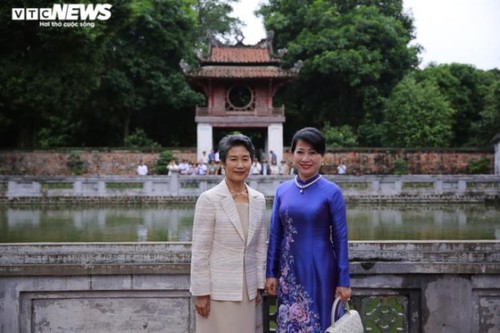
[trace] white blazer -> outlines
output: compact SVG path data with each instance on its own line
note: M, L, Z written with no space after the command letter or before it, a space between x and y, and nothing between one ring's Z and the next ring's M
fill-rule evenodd
M211 299L225 301L241 301L243 292L243 279L246 278L248 296L251 300L256 297L257 289L263 289L265 284L265 268L267 247L266 208L265 198L263 194L254 190L246 185L249 197L249 218L248 235L246 244L242 227L235 203L224 180L213 188L201 194L196 204L193 228L191 266L191 285L190 290L193 296L211 295Z

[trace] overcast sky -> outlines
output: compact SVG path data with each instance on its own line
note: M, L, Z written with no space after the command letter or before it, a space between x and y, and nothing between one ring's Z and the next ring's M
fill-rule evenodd
M494 68L500 69L500 0L404 0L405 8L413 13L416 30L416 42L424 47L424 51L419 55L422 59L420 67L424 67L431 62L439 63L463 63L473 65L477 68L486 70ZM235 15L245 22L247 26L243 31L245 44L254 44L265 37L262 20L254 16L253 12L263 0L240 0L240 4L235 4Z

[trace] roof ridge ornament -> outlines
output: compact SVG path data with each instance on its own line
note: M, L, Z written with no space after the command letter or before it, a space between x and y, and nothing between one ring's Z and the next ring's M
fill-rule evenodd
M245 37L244 36L241 30L240 29L236 29L235 32L235 38L237 42L236 45L243 45L243 41Z
M201 48L196 48L198 49L195 49L195 54L199 61L200 60L205 60L205 57L203 53L203 50L199 49Z
M270 43L272 43L274 38L274 31L272 30L270 30L266 32L266 40Z
M287 48L282 48L277 50L277 55L275 55L279 58L283 58L288 51Z
M303 62L302 60L298 60L293 66L290 70L291 71L295 73L299 73L303 66Z
M266 41L268 50L270 55L271 55L275 52L273 52L273 47L274 31L272 30L268 31L266 31Z
M191 68L191 66L183 59L181 59L179 63L179 65L182 70L184 74L188 74L190 72Z

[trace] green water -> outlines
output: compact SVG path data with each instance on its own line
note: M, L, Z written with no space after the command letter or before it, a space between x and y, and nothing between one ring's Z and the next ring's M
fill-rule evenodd
M148 241L190 241L194 209L194 205L182 206L158 205L156 206L124 206L102 207L82 206L60 207L34 207L0 208L0 243L27 242L105 242ZM472 239L483 240L500 239L500 207L494 207L477 204L460 205L456 204L437 205L427 204L357 204L349 203L348 210L349 240L461 240Z

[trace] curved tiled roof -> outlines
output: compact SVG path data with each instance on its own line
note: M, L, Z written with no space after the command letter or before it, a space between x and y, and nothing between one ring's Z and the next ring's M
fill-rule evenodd
M271 62L276 63L280 63L279 59L272 57L271 56L268 48L256 47L212 47L209 57L204 62L219 63L267 63Z
M189 65L181 61L181 66L185 74L192 79L219 78L239 78L243 79L250 78L293 78L297 76L301 66L286 70L281 68L281 62L282 52L278 52L280 55L273 55L270 43L262 41L255 45L248 46L240 43L232 46L216 44L212 44L206 56L199 54L200 66L198 69L191 70Z

